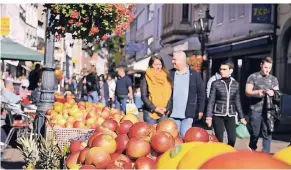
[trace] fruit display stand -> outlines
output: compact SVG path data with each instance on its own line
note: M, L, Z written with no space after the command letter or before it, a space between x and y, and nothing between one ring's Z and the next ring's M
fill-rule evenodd
M70 145L70 141L74 138L81 136L85 136L84 135L94 131L94 129L75 128L64 128L54 127L56 128L47 127L46 134L47 139L54 139L54 142L58 144L61 150L63 150L65 147Z

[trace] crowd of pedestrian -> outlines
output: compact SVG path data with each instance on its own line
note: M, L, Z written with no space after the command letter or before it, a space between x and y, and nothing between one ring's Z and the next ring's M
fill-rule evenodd
M180 136L183 137L188 129L192 127L195 122L203 119L208 127L212 127L215 135L220 142L223 142L225 136L227 136L227 143L234 147L236 140L236 128L238 123L245 125L249 125L250 136L249 148L256 151L259 135L262 134L263 140L263 152L270 152L270 148L272 137L272 133L280 117L278 109L281 95L277 78L270 74L273 62L271 57L267 57L262 60L259 71L250 75L247 80L245 94L250 100L250 113L243 113L240 97L240 84L232 76L234 65L231 61L226 61L221 63L219 71L209 79L206 90L203 85L201 74L192 69L187 65L186 58L186 54L182 51L174 52L172 60L173 69L168 72L161 57L157 56L152 56L149 62L149 66L145 73L145 75L141 82L141 94L144 105L143 113L145 121L151 124L155 124L164 119L169 118L175 121L179 130ZM245 118L248 114L250 118L248 123Z
M75 95L77 100L99 103L119 109L126 114L126 105L128 101L134 101L140 105L143 104L142 108L144 121L154 125L164 119L168 118L176 122L181 137L197 122L203 121L209 128L212 128L215 135L220 142L223 142L226 136L228 145L234 146L236 141L236 127L238 123L250 126L250 137L249 147L252 150L256 150L259 136L262 133L263 141L263 152L270 152L270 147L272 139L272 134L280 117L278 110L281 94L277 78L270 74L273 62L271 58L267 57L262 60L259 71L250 75L247 80L245 91L245 95L248 97L250 102L249 113L244 113L241 105L240 84L232 76L234 65L231 61L226 61L221 63L219 71L209 79L205 90L201 74L188 66L185 52L181 51L173 52L172 63L174 68L168 71L161 56L155 55L151 56L147 69L144 75L141 79L140 87L133 87L132 79L127 75L125 67L121 66L116 68L117 74L98 75L95 66L91 65L83 69L79 80L74 76L65 80L65 85L63 91L70 91ZM28 79L23 75L19 92L22 99L26 96L31 96L32 102L37 104L40 100L41 78L41 66L37 63L34 70L30 72ZM14 91L13 86L7 78L5 86L1 91L3 95L13 96ZM249 115L248 123L244 117ZM139 102L137 96L140 96L141 100Z

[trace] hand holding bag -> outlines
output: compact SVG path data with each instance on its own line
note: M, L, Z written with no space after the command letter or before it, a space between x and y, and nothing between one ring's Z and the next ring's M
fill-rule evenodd
M238 137L242 139L245 138L249 138L250 136L249 132L246 126L247 125L245 125L241 123L240 122L236 128L236 132L237 136Z
M131 99L126 105L126 114L131 113L135 115L138 115L139 113L137 108L135 104Z

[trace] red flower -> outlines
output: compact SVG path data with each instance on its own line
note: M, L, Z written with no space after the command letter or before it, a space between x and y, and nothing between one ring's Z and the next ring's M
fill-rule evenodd
M76 10L74 10L71 15L71 18L77 19L80 15L78 11Z
M53 8L53 12L57 14L59 13L59 10L55 8Z
M82 22L78 22L77 21L76 26L80 27L79 26L83 25L83 23Z
M104 35L103 35L101 39L103 40L107 40L108 38L106 34Z
M99 32L99 28L94 26L93 26L90 31L90 35L94 35Z
M135 4L131 4L130 3L129 8L131 8L135 7Z
M68 21L69 24L73 24L74 22L74 20L72 19Z

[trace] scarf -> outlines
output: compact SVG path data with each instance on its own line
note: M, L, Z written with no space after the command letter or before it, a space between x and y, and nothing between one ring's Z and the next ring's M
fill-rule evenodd
M167 79L167 75L165 71L156 72L153 68L148 68L145 75L146 80L148 87L149 95L149 99L154 106L157 107L166 107L171 96L172 90L170 82ZM161 118L163 115L153 112L155 113L149 113L151 118L156 120L157 119Z

